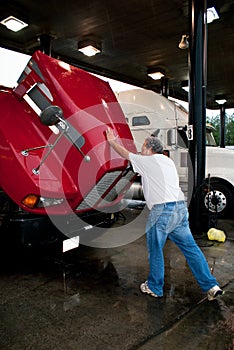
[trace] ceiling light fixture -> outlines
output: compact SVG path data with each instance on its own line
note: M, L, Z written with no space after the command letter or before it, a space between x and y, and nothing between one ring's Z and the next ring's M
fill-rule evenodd
M185 81L182 81L181 86L181 88L187 92L189 92L189 83L186 79Z
M189 92L189 86L182 86L182 89L186 91L187 92Z
M182 35L181 40L178 46L180 49L187 49L189 48L189 44L188 37L189 39L188 35Z
M78 51L82 52L85 55L90 57L95 55L101 52L101 45L92 41L88 40L86 40L78 43Z
M216 19L219 19L218 13L217 12L215 8L216 7L210 7L212 8L208 8L207 11L207 23L211 23L212 22Z
M0 22L2 24L8 28L8 29L13 31L15 32L19 31L28 26L28 24L17 18L13 16L9 16Z
M222 105L227 102L227 100L223 98L222 100L221 98L219 99L214 100L220 105Z
M147 71L147 75L153 79L156 80L158 80L165 76L164 72L161 71L163 70L153 69L155 70L150 69Z

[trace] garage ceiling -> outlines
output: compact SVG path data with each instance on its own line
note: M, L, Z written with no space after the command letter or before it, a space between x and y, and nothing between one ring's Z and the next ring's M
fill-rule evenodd
M43 48L41 38L51 36L51 53L53 57L59 58L89 71L128 83L160 92L161 88L161 81L155 81L147 76L147 69L153 67L159 67L165 70L168 82L170 96L187 101L187 94L181 87L182 81L188 80L188 51L179 49L178 44L183 34L189 34L189 20L188 11L189 1L181 0L88 0L69 0L65 1L57 0L44 0L40 1L24 0L18 1L0 0L0 20L12 14L25 17L29 22L29 26L18 32L12 32L0 24L0 46L31 55L35 50ZM207 6L215 6L220 18L208 25L207 74L207 107L213 109L219 109L219 105L215 101L216 95L223 95L227 98L226 108L234 108L234 0L215 0ZM100 42L102 46L102 52L92 57L86 57L77 50L77 43L86 38L90 38Z

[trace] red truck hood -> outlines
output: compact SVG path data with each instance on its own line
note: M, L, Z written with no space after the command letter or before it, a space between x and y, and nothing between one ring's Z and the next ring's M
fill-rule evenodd
M134 152L136 151L132 136L124 115L109 84L80 69L64 63L37 51L32 57L21 76L17 87L12 90L8 89L0 93L1 116L0 131L0 185L10 197L15 202L26 210L42 214L48 212L55 214L65 214L71 211L87 210L98 207L97 202L110 206L122 198L124 185L120 191L111 196L108 202L103 201L105 196L125 174L128 162L112 151L106 141L105 132L107 126L111 126L119 137L124 146ZM59 106L63 113L63 118L69 126L69 132L61 136L63 123L51 127L41 124L41 112L51 106ZM21 201L29 194L37 195L46 198L52 198L63 199L63 203L45 208L26 208ZM100 195L90 198L90 192L96 193L99 182ZM88 195L90 205L80 205ZM132 179L135 174L129 172L128 181ZM84 155L89 156L90 162L85 161Z

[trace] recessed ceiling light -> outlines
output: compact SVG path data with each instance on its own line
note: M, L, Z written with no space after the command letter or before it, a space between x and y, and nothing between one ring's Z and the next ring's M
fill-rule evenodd
M97 54L98 53L100 53L100 50L95 47L91 45L89 45L87 46L79 49L77 49L85 55L91 57L89 56L93 56Z
M152 78L152 79L157 80L161 79L164 75L163 73L159 71L154 71L156 72L149 72L146 74Z
M101 52L101 45L98 43L93 41L93 40L88 39L86 40L85 40L78 42L78 51L82 52L85 55L91 57L89 56L93 56Z
M15 32L19 31L24 28L28 26L28 24L17 18L13 16L10 16L0 22L2 24L8 28L9 29Z
M186 91L187 92L189 92L189 86L182 86L182 89Z

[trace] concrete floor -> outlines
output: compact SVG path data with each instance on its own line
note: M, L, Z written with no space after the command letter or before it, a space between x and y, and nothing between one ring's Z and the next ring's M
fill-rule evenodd
M21 256L12 256L8 254L1 258L0 281L0 350L109 350L129 350L138 349L142 350L163 349L230 350L234 348L233 338L234 332L233 312L234 290L233 248L234 244L234 220L219 222L220 228L226 229L227 240L223 243L208 240L205 235L196 238L207 259L211 269L225 291L224 295L217 300L209 302L196 283L182 255L176 246L168 240L165 247L165 293L163 298L157 299L142 294L139 290L139 284L147 278L148 265L144 231L147 210L137 207L128 207L123 212L125 216L118 219L113 228L104 231L88 246L82 245L77 249L63 254L56 251L51 252L45 251L26 259Z

